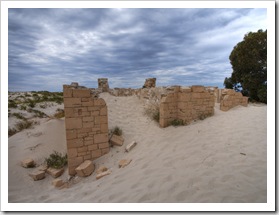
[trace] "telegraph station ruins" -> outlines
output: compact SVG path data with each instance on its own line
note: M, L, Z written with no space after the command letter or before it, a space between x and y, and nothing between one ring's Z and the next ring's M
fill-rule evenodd
M63 85L66 136L68 160L68 171L71 176L77 174L77 169L84 161L97 159L110 151L108 123L108 110L104 99L98 97L100 93L105 92L117 97L126 96L135 96L144 103L151 103L157 105L158 111L159 127L164 128L175 122L181 125L186 125L195 120L204 119L214 115L214 108L216 103L220 104L220 110L226 111L238 105L248 106L248 97L244 97L241 93L230 89L219 89L216 87L193 86L187 87L180 86L162 87L156 87L156 78L147 78L142 88L138 89L124 88L109 88L108 78L100 78L98 81L98 88L88 88L80 86L75 81L70 85Z

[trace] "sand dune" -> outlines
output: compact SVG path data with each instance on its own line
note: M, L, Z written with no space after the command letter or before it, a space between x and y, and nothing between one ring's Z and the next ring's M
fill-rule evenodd
M95 171L90 177L80 179L79 183L67 188L59 190L51 185L52 179L49 175L43 180L34 182L28 175L33 169L25 169L20 166L20 161L25 158L30 157L40 164L54 150L61 152L66 152L65 128L63 119L53 119L43 121L33 129L25 130L9 138L9 202L73 202L122 203L130 202L135 203L146 202L157 203L172 202L197 203L210 202L214 203L233 202L246 203L267 202L267 174L266 170L267 158L267 122L266 118L267 110L266 105L250 105L246 107L236 107L226 112L222 112L216 103L214 116L201 121L197 121L187 126L159 128L158 124L145 115L143 105L135 96L127 97L114 97L104 92L101 96L108 104L109 129L117 125L123 130L125 141L122 147L114 146L108 154L94 161L97 168L103 164L113 172L104 178L97 180ZM129 157L133 161L124 168L118 169L118 161ZM138 143L136 147L128 153L124 152L125 146L134 140ZM60 177L67 180L67 172Z

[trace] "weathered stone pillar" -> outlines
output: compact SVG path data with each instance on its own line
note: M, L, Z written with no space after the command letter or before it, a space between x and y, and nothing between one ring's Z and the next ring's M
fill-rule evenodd
M156 87L156 78L149 78L145 80L145 85L144 83L143 88L149 88Z
M108 120L107 107L105 101L100 98L95 98L91 97L91 90L86 88L81 88L76 85L75 86L69 85L63 85L64 106L65 116L66 139L67 143L68 171L70 175L75 175L76 173L75 169L86 160L93 160L109 152L108 133Z
M98 81L98 88L102 89L102 92L108 92L109 91L109 87L108 80L107 78L99 78Z

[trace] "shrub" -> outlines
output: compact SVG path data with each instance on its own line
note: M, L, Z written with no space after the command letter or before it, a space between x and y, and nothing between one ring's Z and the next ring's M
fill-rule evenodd
M156 110L153 114L152 118L154 118L152 119L159 123L160 118L160 114L159 110Z
M30 99L27 100L28 105L27 103L28 107L33 108L35 107L36 103L34 100Z
M53 167L51 168L59 169L65 166L66 164L67 166L67 154L63 155L62 154L57 152L58 151L54 151L54 153L50 154L48 158L45 159L45 163L46 163L48 167Z
M183 120L177 119L175 119L171 121L170 124L174 126L179 126L184 125Z
M17 133L18 131L16 129L12 128L8 128L8 137L9 137Z
M65 117L65 114L63 109L58 108L56 111L56 113L54 115L55 118L61 118Z
M122 133L122 129L121 129L117 126L114 127L114 128L109 131L111 132L109 133L114 134L118 136L121 136L123 132Z
M9 100L8 103L8 108L17 108L17 105L15 101L13 100Z
M11 115L15 116L17 119L28 120L20 113L12 113Z
M25 120L20 122L19 122L15 125L18 131L19 131L30 128L32 126L33 122L31 121Z
M31 109L34 114L35 112L34 117L44 118L48 117L48 115L41 111L37 110L33 110Z
M26 105L22 105L18 108L21 110L26 110L27 109Z

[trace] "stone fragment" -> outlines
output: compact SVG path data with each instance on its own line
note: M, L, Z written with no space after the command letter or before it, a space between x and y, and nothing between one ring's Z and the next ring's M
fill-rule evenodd
M123 159L121 160L120 160L118 164L119 166L119 168L123 168L129 164L131 164L129 163L133 160L131 159Z
M78 176L82 177L86 177L90 175L94 172L95 168L95 165L91 162L93 161L87 160L85 160L82 164L78 166L75 170Z
M108 170L108 168L104 166L100 166L97 170L96 173L97 175L104 172Z
M125 152L128 152L135 147L137 143L135 142L137 141L134 141L132 142L126 146L125 150L127 151Z
M96 178L97 180L105 176L110 174L112 172L109 170L106 171L98 174L97 173Z
M45 178L45 172L43 171L35 171L29 174L29 176L33 178L34 181L41 180Z
M56 187L60 187L64 185L64 181L62 179L58 178L56 180L55 178L52 182L52 185Z
M46 172L48 168L47 165L41 165L38 169L39 171L43 171Z
M64 171L64 168L59 169L55 169L55 168L50 167L45 171L52 176L54 178L56 178L62 175Z
M29 158L26 159L22 161L21 162L22 167L29 168L35 167L35 163L33 159Z
M124 138L120 136L114 134L114 136L113 134L110 140L110 142L112 145L121 146L122 146L124 142Z

